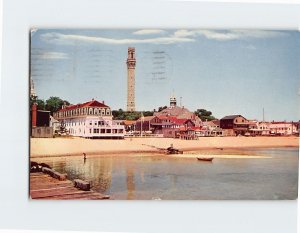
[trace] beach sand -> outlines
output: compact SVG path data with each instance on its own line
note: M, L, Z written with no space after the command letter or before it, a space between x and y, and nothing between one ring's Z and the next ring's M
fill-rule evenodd
M168 148L172 143L174 147L184 151L185 155L179 155L177 156L190 158L195 157L199 154L194 151L205 150L237 149L248 148L298 147L299 147L299 137L204 137L197 140L184 140L168 138L128 138L121 140L91 139L78 138L74 137L75 138L31 138L31 143L30 148L31 154L31 158L39 157L58 156L63 156L82 155L83 152L89 155L102 155L109 154L111 155L139 153L152 153L156 154L161 151L157 148ZM231 155L227 155L227 157L231 157L242 156L233 154Z

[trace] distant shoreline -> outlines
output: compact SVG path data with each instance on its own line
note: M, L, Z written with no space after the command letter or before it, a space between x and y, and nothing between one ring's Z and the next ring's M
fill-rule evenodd
M286 147L295 148L299 147L299 137L205 137L198 140L183 140L168 138L138 138L119 140L92 139L76 138L30 138L31 143L30 148L31 158L50 157L81 156L83 152L89 155L116 155L137 154L139 153L147 155L152 154L163 154L163 152L156 148L168 148L172 143L174 147L187 152L195 151L216 150L216 151L224 149L228 150L266 148L273 148Z

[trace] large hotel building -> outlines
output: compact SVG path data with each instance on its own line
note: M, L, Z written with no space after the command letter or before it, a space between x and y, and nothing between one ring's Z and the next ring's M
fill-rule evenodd
M105 102L100 102L93 100L85 103L67 106L63 106L63 108L58 111L54 113L54 118L58 120L68 131L70 135L74 136L78 136L86 138L124 138L125 130L123 125L121 125L119 121L114 121L112 115L111 108L103 103Z

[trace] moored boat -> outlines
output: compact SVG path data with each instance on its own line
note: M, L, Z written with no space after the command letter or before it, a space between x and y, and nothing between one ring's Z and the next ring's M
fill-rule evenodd
M209 157L197 157L197 160L200 161L205 161L210 162L215 158L211 157L207 158Z

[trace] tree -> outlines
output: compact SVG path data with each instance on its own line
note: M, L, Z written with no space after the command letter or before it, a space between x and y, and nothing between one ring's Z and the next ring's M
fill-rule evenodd
M37 105L37 109L40 110L45 110L45 101L37 98L38 97L32 97L31 95L30 100L30 108L31 110L31 105L32 107L33 103L36 103Z
M40 99L37 99L36 104L37 102L37 109L40 110L45 110L45 101Z
M53 112L55 112L62 108L62 107L64 104L69 105L71 104L68 101L60 99L59 97L50 97L50 98L46 100L46 102L45 109L49 111L50 111L50 112L52 116Z
M209 121L217 119L213 116L211 111L207 111L206 109L197 109L197 111L195 111L195 114L203 121L207 121L205 120Z
M158 108L158 112L162 111L163 110L169 108L167 106L163 106L162 108L162 106Z
M112 113L112 114L115 120L136 120L140 118L142 113L143 113L143 116L153 116L154 112L155 111L152 111L136 112L137 111L133 112L124 111L121 109L117 110L113 110Z

